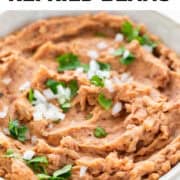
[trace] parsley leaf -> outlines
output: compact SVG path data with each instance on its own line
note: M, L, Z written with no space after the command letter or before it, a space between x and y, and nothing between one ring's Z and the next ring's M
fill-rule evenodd
M96 138L103 138L107 136L108 135L104 128L100 127L97 127L94 131L93 133Z
M134 26L129 22L127 21L128 22L124 22L121 28L121 31L126 37L129 42L133 40L138 40L141 45L147 45L153 48L154 49L157 45L156 43L151 40L150 39L147 35L140 35L140 33L139 28L132 27Z
M96 75L94 75L90 80L91 84L96 85L94 86L104 87L104 83L103 79Z
M71 93L71 98L72 98L76 95L79 88L78 87L78 82L75 80L71 80L68 84L69 89L70 87Z
M22 125L19 124L18 120L11 120L8 125L8 128L11 135L13 137L16 139L17 139L22 142L24 142L26 140L26 136L27 130L28 130L26 126Z
M78 58L79 57L71 53L67 53L67 54L62 55L57 58L57 60L59 64L58 71L61 72L65 71L66 70L74 70L79 67L80 67L80 62Z
M112 100L106 98L104 94L102 93L100 93L98 97L98 102L101 106L102 107L106 110L109 110L111 108L112 104Z
M53 177L61 177L65 179L69 178L71 175L72 165L70 164L66 165L63 167L64 168L58 170L53 173Z
M120 58L120 62L125 65L128 65L132 63L135 59L135 57L130 51L123 47L122 47L118 49L117 49L114 54L116 56L123 56Z
M46 174L39 174L37 175L39 180L65 180L69 179L69 178L71 175L72 165L70 164L63 167L63 168L58 170L54 172L52 176L50 176Z
M46 157L44 156L36 156L38 157L34 157L34 158L30 160L26 160L27 165L32 169L33 169L34 172L39 173L44 173L46 172L45 168L48 164L48 161Z
M68 112L68 111L71 106L70 102L66 102L62 104L61 105L61 109L62 109L64 113Z
M32 102L36 100L36 99L34 95L34 90L32 89L31 88L28 94L28 99L31 104L34 103Z
M97 62L100 68L100 70L105 71L110 71L111 68L109 64L100 62Z
M66 86L64 82L60 82L50 79L46 81L46 86L50 88L53 92L55 94L57 94L57 88L60 84L61 85L64 87Z

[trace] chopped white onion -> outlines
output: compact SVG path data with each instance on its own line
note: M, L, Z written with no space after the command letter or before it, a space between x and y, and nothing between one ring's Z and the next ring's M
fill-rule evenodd
M34 145L38 142L38 138L36 136L32 136L31 139L31 143Z
M114 48L109 48L108 51L109 54L112 55L114 54L115 50Z
M124 38L124 37L121 33L117 33L115 37L115 41L118 42L122 42Z
M31 83L28 81L26 82L19 87L19 91L24 91L30 88Z
M34 157L35 153L35 152L31 150L28 150L24 152L23 157L24 160L30 160Z
M122 73L121 78L122 83L131 82L133 79L133 77L128 73Z
M8 107L6 106L4 106L3 109L4 110L0 112L0 118L5 118L7 115L8 111Z
M51 89L46 89L42 91L44 92L43 93L44 95L47 99L48 100L50 100L58 98L58 96L53 93Z
M110 93L113 93L114 91L114 89L112 81L108 79L105 79L104 83L106 88L107 88Z
M152 53L153 52L153 48L152 47L147 45L144 45L142 46L147 52Z
M9 85L11 83L12 79L9 77L4 77L6 78L2 79L2 81L5 85Z
M97 48L101 50L105 49L109 46L108 45L107 43L102 41L103 42L99 42L97 45Z
M87 54L91 59L97 59L99 56L98 52L95 50L89 50Z
M123 59L124 57L126 59L130 54L129 50L126 49L123 55Z
M86 172L88 168L89 167L83 166L80 168L80 177L81 177L85 176Z
M36 102L34 103L45 103L46 102L46 98L42 95L44 94L41 94L41 92L37 90L34 90L34 95L36 99Z
M2 177L0 177L0 180L6 180Z
M112 109L112 114L113 116L119 114L117 113L121 112L122 108L122 103L121 102L117 102L116 105L115 103Z

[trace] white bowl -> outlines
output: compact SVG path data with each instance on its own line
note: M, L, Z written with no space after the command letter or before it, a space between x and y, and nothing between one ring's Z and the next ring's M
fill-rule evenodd
M170 19L154 11L107 11L112 14L117 14L128 15L134 20L140 23L144 23L148 28L151 32L159 36L164 42L166 44L174 50L179 54L180 54L180 25L176 23ZM77 15L81 14L88 13L88 11L8 11L6 12L1 14L0 17L0 37L2 37L36 20L37 20L54 16L71 15ZM176 180L180 179L180 164L176 166L168 173L159 179L163 180ZM90 13L96 13L96 11L90 11Z

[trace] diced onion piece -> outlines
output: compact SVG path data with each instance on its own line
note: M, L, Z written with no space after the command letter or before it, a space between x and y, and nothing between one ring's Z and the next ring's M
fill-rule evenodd
M56 99L58 96L53 93L51 89L47 89L43 90L43 93L44 95L47 99L48 100Z
M120 102L116 102L118 103L115 103L112 109L112 114L113 116L119 114L117 113L121 112L122 108L122 103Z
M95 50L89 50L87 54L91 59L95 59L96 60L99 56L98 52Z
M36 99L37 103L41 102L45 103L43 102L46 102L46 98L42 95L40 91L36 90L34 90L34 96Z
M148 52L151 53L153 52L153 47L146 45L141 46Z
M8 107L6 106L4 106L2 111L0 113L0 118L5 118L7 115L8 111Z
M0 177L0 180L6 180L2 177Z
M35 154L35 152L31 150L28 150L24 152L23 157L24 160L31 160Z
M121 33L117 33L115 37L115 41L118 42L122 42L124 38L124 37Z
M85 176L86 172L88 168L89 167L83 166L80 168L80 177L81 177Z
M109 54L112 55L114 54L115 50L114 48L109 48L108 51Z
M101 50L105 49L109 46L108 45L107 43L102 41L103 42L99 42L97 45L97 48Z
M9 85L11 83L12 79L8 77L4 77L6 78L2 79L2 81L5 85Z
M31 139L31 143L34 145L38 142L38 138L36 136L32 136Z
M30 88L30 84L31 85L29 81L26 82L19 87L19 91L24 91Z
M107 88L110 93L113 93L114 91L114 87L112 81L108 79L105 79L104 83L106 88Z

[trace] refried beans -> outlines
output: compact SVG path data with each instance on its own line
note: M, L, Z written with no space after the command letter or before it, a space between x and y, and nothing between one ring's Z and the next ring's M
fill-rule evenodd
M20 30L5 37L0 40L0 178L8 180L80 180L156 180L166 173L180 161L180 60L174 51L170 49L156 36L150 33L144 25L135 23L126 16L120 16L101 13L95 15L87 14L79 16L57 17L36 22L25 27Z

